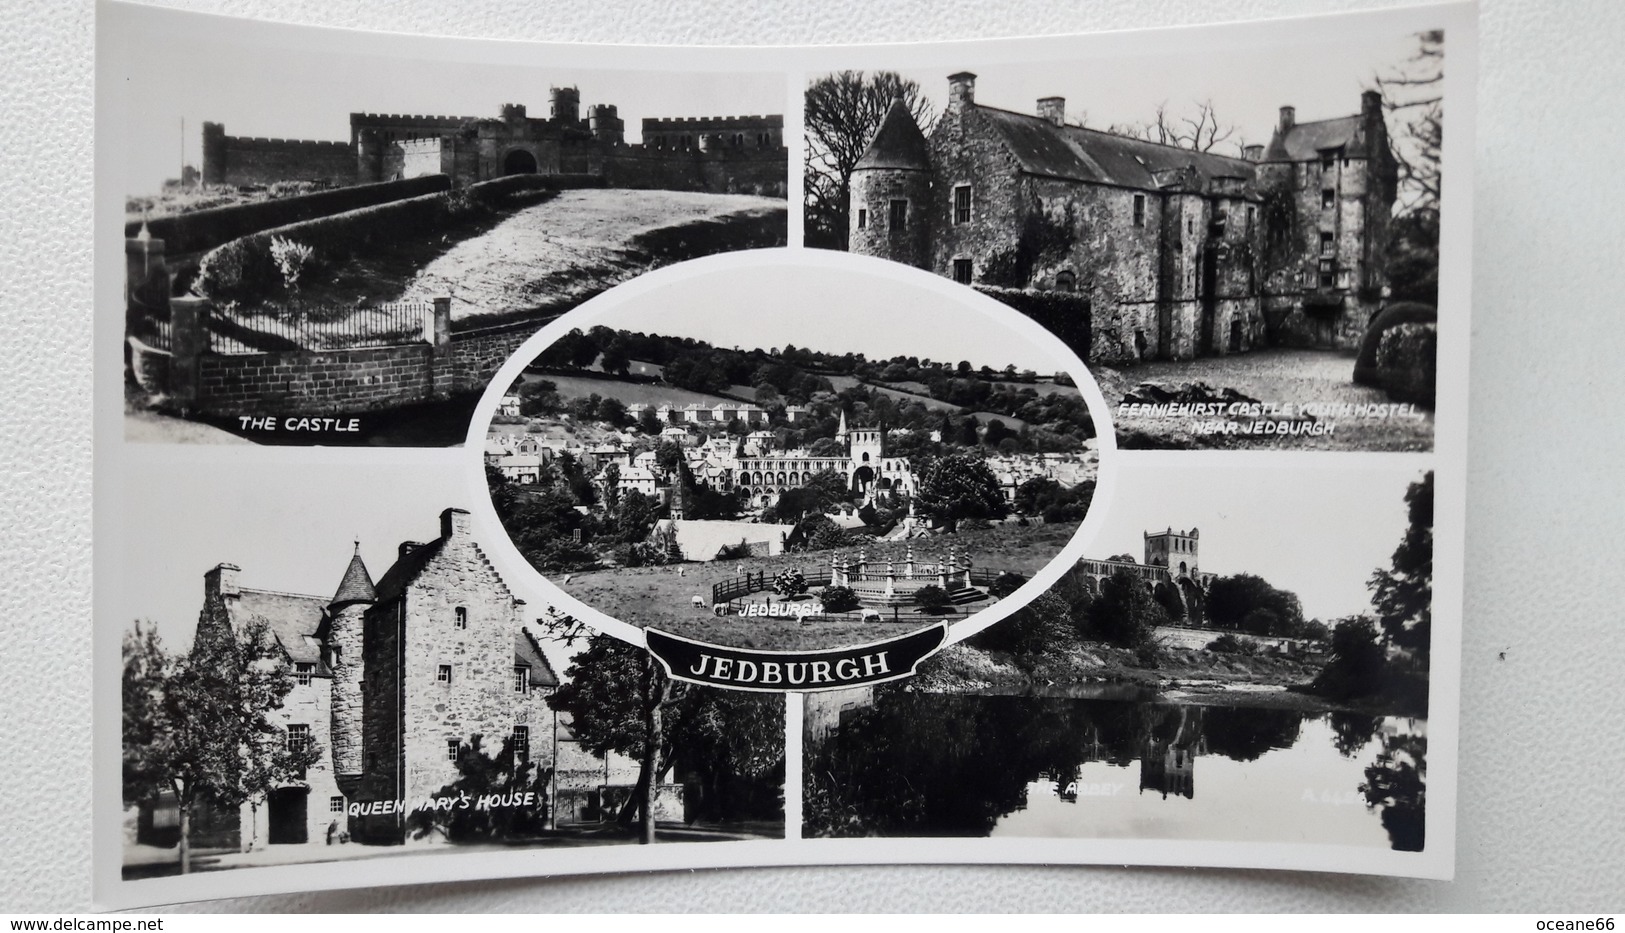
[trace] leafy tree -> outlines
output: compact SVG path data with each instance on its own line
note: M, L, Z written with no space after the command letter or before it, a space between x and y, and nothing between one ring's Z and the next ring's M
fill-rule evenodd
M623 338L616 337L604 348L600 363L601 367L605 372L609 372L624 376L628 373L631 361L626 342Z
M823 589L820 595L825 610L829 612L847 612L857 610L860 606L860 602L856 592L849 587L839 586L828 586Z
M919 589L914 596L914 602L927 612L934 614L939 613L949 605L951 601L949 594L941 587L934 584L929 584Z
M167 655L154 631L138 626L124 638L122 695L130 705L124 710L123 753L124 799L151 803L165 788L174 792L180 819L179 863L182 874L191 871L191 824L197 804L233 807L298 778L323 754L316 745L293 746L272 716L295 685L287 660L263 620L253 620L236 636L224 624L200 624L191 652L182 659Z
M1003 518L1008 510L996 478L983 460L968 455L951 455L936 460L927 467L920 479L916 500L918 509L938 523L955 528L961 520Z
M535 802L526 806L479 809L419 810L410 815L409 824L416 838L422 838L437 830L453 842L471 842L506 839L536 834L545 828L545 815L551 804L546 795L553 770L541 768L535 761L518 761L511 738L506 739L494 755L485 752L482 735L474 735L460 746L456 761L459 777L436 792L435 797L455 797L465 793L470 799L492 794L507 796L519 793L533 793Z
M1207 617L1215 628L1250 631L1256 634L1286 634L1288 630L1294 631L1303 624L1301 602L1294 593L1276 588L1260 577L1248 573L1217 578L1209 589L1206 601ZM1267 610L1273 615L1275 631L1258 631L1255 627L1268 619L1262 616L1254 618L1254 628L1247 628L1246 618L1257 610Z
M652 655L613 637L594 633L566 671L564 684L547 701L551 708L570 716L572 728L584 749L599 756L615 752L640 761L638 783L616 820L626 826L638 820L642 843L655 842L654 804L657 787L680 759L700 773L702 785L716 786L715 769L734 775L759 776L770 774L783 765L783 696L748 697L670 681ZM566 618L549 626L568 641L581 635L580 624Z
M652 407L645 407L640 412L638 418L638 426L646 435L657 436L662 431L662 426L656 413Z
M1101 593L1088 610L1088 631L1093 637L1122 647L1139 648L1152 642L1155 627L1168 621L1167 613L1156 601L1140 579L1125 569L1120 569L1101 582Z
M920 127L931 123L932 107L915 82L888 70L867 75L862 71L845 71L829 74L812 82L806 90L804 116L808 140L804 169L806 242L809 247L848 249L851 175L893 101L901 98Z
M1035 656L1055 653L1057 649L1076 643L1076 634L1069 606L1065 600L1052 591L1042 594L1009 616L973 636L970 643L985 650L1006 652L1020 656Z
M779 573L775 578L773 585L773 592L783 598L790 598L798 596L807 592L808 585L804 575L797 568L787 568Z
M1385 653L1379 638L1377 626L1369 617L1356 616L1338 622L1332 633L1328 662L1311 684L1312 692L1337 700L1348 700L1374 695L1382 688L1385 669Z
M1409 485L1406 495L1409 523L1403 539L1393 554L1391 568L1376 570L1369 582L1373 595L1373 605L1386 642L1414 650L1425 658L1430 643L1433 557L1433 474L1430 470L1421 481Z

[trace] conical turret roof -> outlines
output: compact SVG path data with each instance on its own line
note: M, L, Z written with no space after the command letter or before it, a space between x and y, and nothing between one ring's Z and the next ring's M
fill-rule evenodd
M351 602L373 602L377 598L372 579L359 553L359 545L357 541L355 553L352 557L330 605L335 605Z
M929 171L931 166L929 145L905 102L900 98L895 98L870 143L856 165L855 169L895 169Z

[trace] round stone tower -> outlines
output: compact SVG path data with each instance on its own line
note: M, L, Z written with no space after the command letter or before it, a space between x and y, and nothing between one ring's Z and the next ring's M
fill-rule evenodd
M364 770L363 747L363 718L364 642L363 631L364 615L377 599L373 583L361 557L358 544L328 609L329 617L327 643L329 663L333 677L331 704L331 742L335 773L342 779L346 776L360 776Z
M903 99L895 99L852 174L849 216L849 250L854 253L879 257L929 270L930 266L932 170L929 145Z

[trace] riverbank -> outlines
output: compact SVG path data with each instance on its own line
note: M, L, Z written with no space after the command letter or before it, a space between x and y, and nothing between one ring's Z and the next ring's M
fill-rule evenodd
M990 652L961 643L949 646L925 662L908 688L921 693L1024 695L1076 695L1108 690L1137 690L1144 699L1183 705L1282 709L1305 713L1348 712L1380 713L1368 704L1334 701L1302 691L1321 670L1321 662L1287 657L1234 655L1195 649L1165 648L1155 668L1143 666L1134 651L1099 643L1072 646L1053 654L1016 660L1004 652Z

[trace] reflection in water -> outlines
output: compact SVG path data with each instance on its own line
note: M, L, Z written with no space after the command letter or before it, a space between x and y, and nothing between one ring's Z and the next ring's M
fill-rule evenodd
M1181 706L1141 699L917 694L889 686L863 695L823 694L808 698L806 729L805 833L810 836L1011 836L1175 838L1335 843L1421 850L1426 740L1422 721L1344 714L1310 715L1275 709Z

